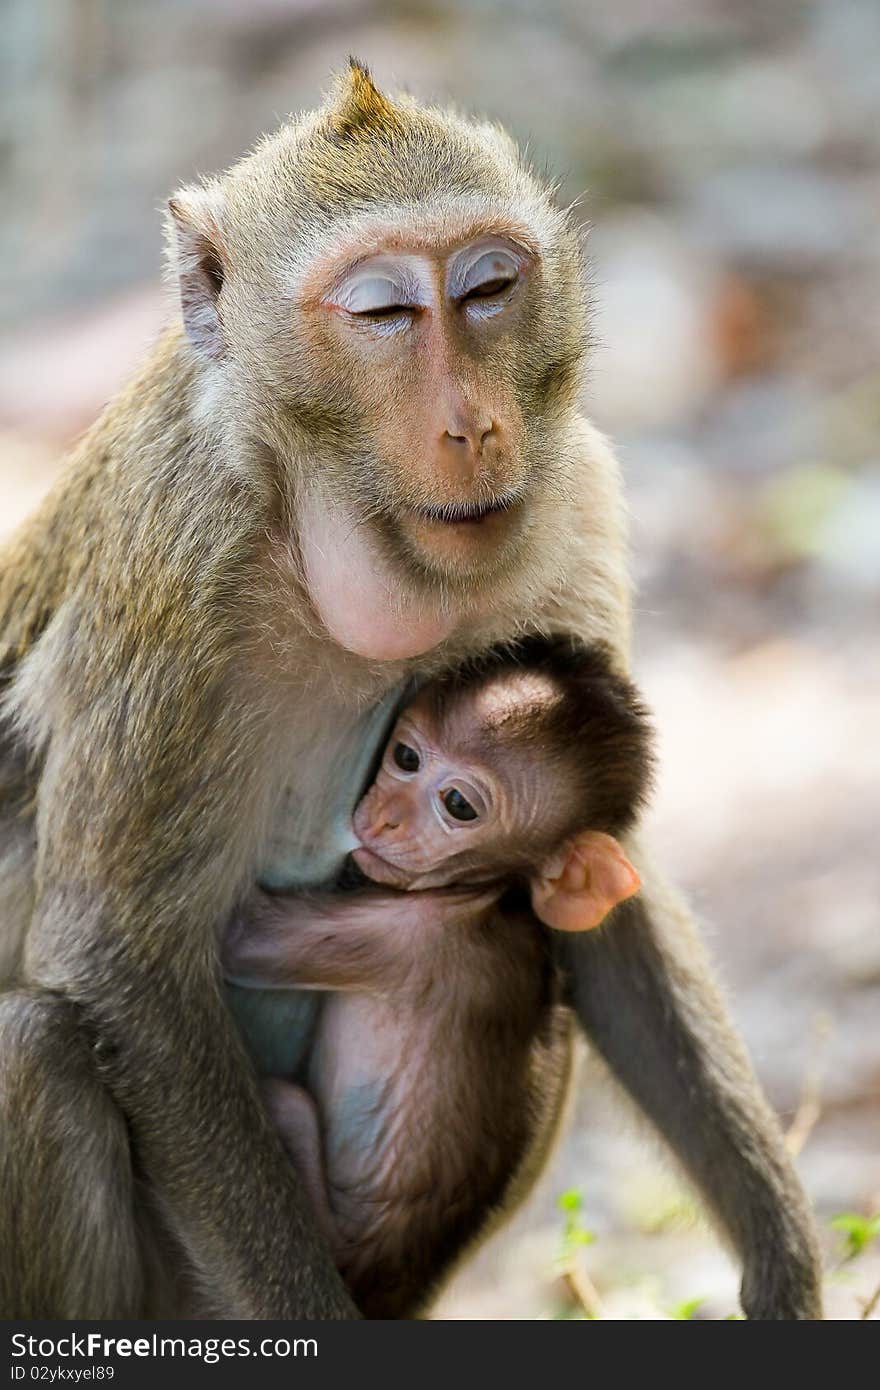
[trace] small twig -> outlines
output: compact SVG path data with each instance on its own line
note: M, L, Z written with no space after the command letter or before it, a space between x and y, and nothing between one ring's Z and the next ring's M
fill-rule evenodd
M864 1305L860 1316L860 1320L869 1320L874 1312L880 1304L880 1284L879 1282L873 1293Z
M588 1318L592 1320L602 1320L604 1316L603 1306L597 1290L585 1270L573 1260L562 1272L563 1282L576 1303L580 1305Z
M814 1052L813 1059L805 1074L799 1104L793 1120L785 1136L786 1149L794 1157L799 1155L821 1115L821 1091L827 1064L827 1048L832 1029L830 1017L824 1012L816 1017L814 1028Z

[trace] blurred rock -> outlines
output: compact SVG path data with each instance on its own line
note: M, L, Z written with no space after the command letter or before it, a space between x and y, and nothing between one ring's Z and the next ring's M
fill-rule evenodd
M817 575L817 584L825 578L836 585L880 598L880 463L874 469L854 480L828 518L821 537L821 563L824 575Z
M637 209L606 218L592 230L588 247L596 278L594 332L598 344L591 373L590 406L603 428L631 430L685 422L703 405L718 379L720 370L710 331L714 286L712 266L683 244L681 237L658 217Z
M126 292L92 310L58 320L48 320L25 332L0 338L0 428L10 428L64 444L90 424L106 402L126 380L163 324L166 310L159 290L151 286Z
M730 262L744 266L755 265L787 274L815 273L822 265L834 260L841 250L869 232L873 222L871 204L844 174L808 166L765 163L760 158L707 175L694 189L691 198L693 227Z
M813 390L782 373L749 376L730 385L714 402L712 410L701 423L697 438L701 459L724 473L757 480L822 455L825 442L822 403Z

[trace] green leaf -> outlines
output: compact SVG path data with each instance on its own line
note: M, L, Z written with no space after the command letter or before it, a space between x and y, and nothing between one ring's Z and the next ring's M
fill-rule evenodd
M675 1320L689 1320L693 1319L695 1312L706 1300L704 1296L699 1296L681 1302L671 1310L671 1318Z
M583 1205L583 1196L581 1190L572 1188L560 1194L557 1199L557 1205L564 1214L563 1225L557 1262L563 1266L570 1264L576 1250L592 1244L596 1238L595 1233L582 1223L580 1215Z
M596 1240L596 1236L594 1232L586 1227L577 1226L566 1232L567 1239L575 1246L587 1246L592 1244Z
M572 1188L560 1194L557 1199L557 1205L561 1210L569 1212L576 1212L582 1209L583 1201L583 1196L580 1189Z
M880 1234L880 1212L867 1216L860 1213L849 1212L838 1214L828 1222L831 1228L842 1233L845 1238L845 1260L852 1260L864 1252Z

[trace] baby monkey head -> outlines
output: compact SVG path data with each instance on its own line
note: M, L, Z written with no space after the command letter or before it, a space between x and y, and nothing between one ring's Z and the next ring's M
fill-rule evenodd
M401 714L391 734L376 778L355 811L354 828L361 844L354 857L368 877L399 888L414 889L517 879L530 883L535 908L549 925L579 930L597 923L617 901L637 890L638 877L615 839L633 824L650 784L650 725L633 686L611 671L605 652L563 640L533 639L497 653L425 688Z

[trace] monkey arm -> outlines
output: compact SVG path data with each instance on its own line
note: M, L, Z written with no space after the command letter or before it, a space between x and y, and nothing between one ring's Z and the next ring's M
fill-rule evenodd
M572 1001L589 1039L623 1085L661 1133L707 1201L743 1263L742 1301L746 1315L754 1319L809 1319L821 1317L821 1270L807 1202L785 1148L779 1126L763 1097L746 1054L717 991L692 921L680 901L651 872L643 894L620 905L607 929L560 939L571 970Z
M821 1317L820 1267L811 1216L799 1182L745 1052L720 999L692 917L652 864L631 854L645 886L639 896L618 907L608 928L559 940L570 966L574 1006L590 1041L670 1145L705 1198L741 1258L744 1268L742 1303L748 1316L760 1320ZM604 640L625 669L628 658L630 605L624 519L616 460L604 439L585 420L579 420L573 441L580 450L585 504L579 530L572 534L567 582L545 609L541 621L547 631L568 632L587 641Z
M281 898L258 892L251 895L226 934L222 955L225 974L234 984L257 987L379 991L388 992L404 977L412 949L408 934L423 931L424 906L413 899L427 896L368 890L364 892L330 896L302 895Z
M103 1082L126 1119L137 1163L176 1238L188 1254L214 1316L265 1318L357 1317L297 1178L267 1115L220 989L214 926L227 918L249 860L239 829L257 818L247 793L261 759L255 738L246 744L247 712L215 687L199 709L174 683L174 662L167 661L159 684L135 668L132 689L140 692L140 719L119 718L127 703L118 688L88 689L56 702L49 669L42 687L55 718L38 799L38 895L28 943L28 978L75 1002L101 1042ZM223 764L229 770L231 795L204 770ZM136 792L125 771L138 766Z
M74 1000L101 1041L104 1083L127 1119L137 1164L156 1193L170 1226L192 1260L215 1315L245 1318L353 1318L357 1317L293 1169L264 1109L221 993L212 939L218 897L210 882L224 880L224 856L204 840L211 809L198 797L193 804L193 818L177 827L182 837L195 834L204 857L195 875L172 863L160 835L154 833L146 852L156 856L156 874L150 877L142 858L126 866L112 855L100 876L82 878L83 868L62 849L78 840L88 855L90 837L74 819L76 801L83 815L100 819L101 808L92 795L95 785L65 741L54 742L43 779L52 812L43 816L40 867L42 883L29 942L28 966L31 977ZM106 848L114 841L105 823Z

